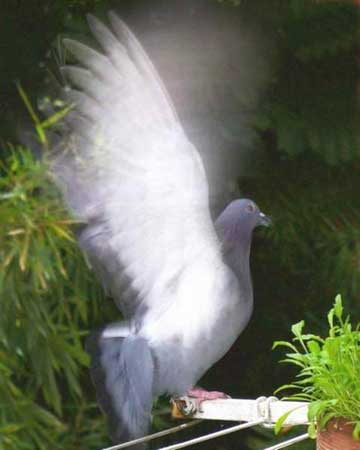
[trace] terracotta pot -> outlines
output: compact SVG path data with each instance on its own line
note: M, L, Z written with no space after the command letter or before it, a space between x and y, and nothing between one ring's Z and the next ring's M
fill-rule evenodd
M360 440L358 441L353 439L352 434L355 425L349 424L347 420L341 418L337 418L329 421L327 425L325 430L318 432L317 437L317 450L360 450Z

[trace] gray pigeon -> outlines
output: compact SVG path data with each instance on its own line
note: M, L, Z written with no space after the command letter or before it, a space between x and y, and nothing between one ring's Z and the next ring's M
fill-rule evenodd
M75 107L66 119L72 128L72 133L65 137L52 161L53 172L63 188L65 200L74 214L84 222L78 233L79 243L109 294L113 297L125 320L107 326L95 334L88 344L93 354L92 373L100 405L109 418L112 439L119 442L141 437L149 431L153 398L165 393L178 397L189 392L203 399L214 397L205 391L192 389L203 374L226 353L249 321L253 307L253 295L249 264L252 231L258 225L269 225L269 220L251 200L243 199L232 201L213 224L210 216L207 179L199 153L186 136L168 95L153 65L137 40L126 26L114 13L109 13L111 29L92 16L88 18L90 28L103 50L103 54L73 40L65 40L65 45L84 67L68 66L63 68L64 74L78 90L66 88L66 95Z

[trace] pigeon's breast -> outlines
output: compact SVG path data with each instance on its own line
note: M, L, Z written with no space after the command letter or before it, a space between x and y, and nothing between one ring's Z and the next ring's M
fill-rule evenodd
M157 364L157 374L155 382L157 393L183 394L198 381L201 376L219 359L225 354L244 328L249 319L251 312L251 305L246 304L243 300L238 280L229 268L221 263L215 265L210 262L199 262L186 269L179 284L175 297L168 307L160 316L144 321L144 325L140 333L147 339L153 351Z

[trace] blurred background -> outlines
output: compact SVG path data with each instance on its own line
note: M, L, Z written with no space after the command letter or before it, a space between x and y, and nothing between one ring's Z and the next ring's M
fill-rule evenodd
M110 298L106 298L77 247L73 233L74 223L62 206L60 196L47 175L43 157L47 144L37 139L36 126L48 107L48 97L62 80L57 67L68 59L60 43L66 35L92 44L84 15L90 12L106 20L106 12L112 8L128 23L149 53L166 84L187 133L202 153L211 183L214 215L235 195L252 198L274 220L273 228L255 232L251 261L256 305L252 320L229 353L208 372L200 384L207 388L225 391L237 399L271 395L277 387L290 381L294 372L279 362L280 354L270 349L274 340L289 338L291 324L304 318L311 333L326 333L326 315L336 294L341 292L347 310L356 322L360 317L360 235L359 42L359 7L356 1L266 0L1 0L0 31L0 420L0 449L31 449L94 450L110 445L103 416L97 406L87 367L89 361L82 344L89 331L119 315ZM215 440L199 448L230 449L260 449L278 440L270 430L257 429ZM170 426L167 398L159 401L154 414L154 429ZM186 436L217 429L225 424L209 423ZM312 449L316 446L310 441L293 448ZM33 107L31 114L25 104L24 97ZM22 97L15 83L22 83ZM174 437L160 444L174 443Z

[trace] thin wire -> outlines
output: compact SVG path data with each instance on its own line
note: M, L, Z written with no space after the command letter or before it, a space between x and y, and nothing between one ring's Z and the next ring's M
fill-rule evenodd
M305 434L297 436L296 437L280 443L270 447L268 447L262 450L277 450L285 448L290 446L296 443L300 442L309 438L309 434L307 433L305 433Z
M227 429L218 431L213 433L196 438L176 444L161 448L160 450L175 450L183 448L192 445L212 439L244 429L264 423L264 419L259 419L254 421L250 422L243 423L232 427L228 427Z
M103 450L117 450L129 447L140 443L147 442L154 439L186 429L196 425L202 422L202 419L197 419L171 428L158 432L151 434L141 438L136 439L109 447L102 449Z

